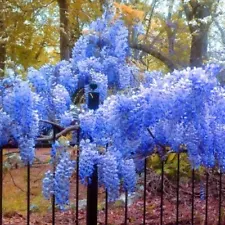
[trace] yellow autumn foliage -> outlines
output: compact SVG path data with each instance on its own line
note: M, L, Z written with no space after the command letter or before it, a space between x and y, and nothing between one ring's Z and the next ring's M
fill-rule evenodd
M47 63L54 64L60 60L59 43L60 26L59 21L59 10L57 1L49 0L23 1L24 0L0 0L0 4L4 10L3 14L4 21L3 21L5 29L3 34L6 35L6 49L7 67L10 67L20 73L24 73L28 67L33 67L38 68ZM101 15L101 6L100 1L78 0L74 1L68 0L69 8L68 16L69 22L69 30L70 28L69 36L71 48L82 33L83 28L92 21Z
M120 17L122 14L122 17L125 22L129 27L137 23L138 22L142 21L144 18L144 11L136 9L133 7L129 5L129 6L124 4L120 4L115 2L114 5L116 9L117 15L116 13L116 18Z

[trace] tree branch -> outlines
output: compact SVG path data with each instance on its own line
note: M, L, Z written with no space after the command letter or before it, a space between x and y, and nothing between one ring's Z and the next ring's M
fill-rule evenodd
M56 135L56 139L59 139L60 137L65 135L72 131L77 130L80 128L79 125L73 125L71 126L70 126L66 128L57 134ZM48 136L46 137L42 137L35 139L39 142L44 141L52 141L53 139L53 137L52 136Z
M131 43L130 42L130 46L131 48L139 50L151 55L161 61L172 71L175 69L177 69L177 67L173 61L171 60L166 56L161 53L156 49L152 47L145 44Z
M79 130L80 128L80 126L78 125L72 125L68 127L64 128L63 128L57 124L54 124L56 123L49 121L45 121L48 122L49 124L53 124L59 127L60 128L64 129L62 130L58 133L57 132L55 139L56 137L56 140L60 138L62 136L64 136L70 132L75 130ZM40 142L50 141L54 140L53 139L53 136L45 136L43 137L38 137L35 141L39 142L38 144L37 142L36 146L40 145ZM7 144L1 147L4 148L18 148L18 143L14 142L16 141L9 140L8 144ZM43 120L44 123L45 120Z
M61 130L65 129L64 128L58 124L52 121L44 120L40 120L40 122L46 123L51 125L55 127L60 129Z
M8 172L15 187L19 189L21 191L25 193L26 193L26 191L22 189L19 185L17 185L10 171L10 169Z
M199 5L199 3L195 0L190 0L189 3L193 10L197 10L196 9Z
M150 16L148 22L147 30L145 36L145 40L146 40L150 30L152 19L155 8L157 1L158 0L154 0L152 4L152 6L150 12Z
M182 3L184 10L186 16L188 21L191 21L193 18L193 13L190 9L188 5L183 1L185 0L182 0Z
M223 44L225 45L225 31L224 30L220 25L219 23L216 19L214 20L215 24L220 32Z

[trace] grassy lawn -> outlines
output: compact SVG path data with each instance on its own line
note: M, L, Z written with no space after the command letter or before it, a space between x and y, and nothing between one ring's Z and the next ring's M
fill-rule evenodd
M5 215L12 215L16 213L20 214L25 215L27 210L26 200L27 182L27 167L21 167L23 168L12 169L4 173L3 188L3 211ZM30 176L31 180L31 197L30 195L31 203L31 208L33 212L46 213L46 212L50 206L50 202L44 199L42 192L42 180L45 173L51 166L44 164L39 164L31 167L31 172ZM49 160L49 156L45 156L45 161Z

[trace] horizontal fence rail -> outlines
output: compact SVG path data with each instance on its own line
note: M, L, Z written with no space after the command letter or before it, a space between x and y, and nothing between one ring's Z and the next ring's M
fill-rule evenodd
M210 224L210 217L209 213L210 207L209 199L210 193L210 187L211 183L210 178L211 174L209 170L205 170L203 179L201 178L203 185L201 185L202 190L198 190L197 183L199 183L199 176L194 169L190 169L190 181L189 190L187 190L190 197L190 208L186 209L187 211L190 209L189 214L190 215L189 224L199 224L197 208L195 204L201 198L203 198L204 209L203 214L201 217L204 221L204 224ZM180 211L181 203L181 169L182 159L181 154L187 154L185 153L176 153L176 171L174 179L175 190L174 195L175 199L174 203L175 207L174 208L175 212L174 223L169 224L183 224ZM160 200L159 205L159 225L167 224L165 210L165 205L167 201L165 189L166 187L165 183L167 179L166 170L167 163L165 158L163 158L160 163L161 163L159 175L160 179L159 188L160 192L158 196ZM143 217L140 221L140 224L149 224L148 219L152 212L148 210L149 202L147 199L148 193L148 185L149 165L148 157L144 161L143 177L138 179L143 179L143 193L142 197L143 203L142 213ZM224 206L222 205L223 199L223 175L220 170L217 175L218 177L218 184L217 207L214 209L217 214L217 224L221 225L225 223L223 215ZM79 146L76 156L76 183L75 198L76 196L75 205L75 217L74 224L79 224L79 183ZM95 182L89 185L87 195L87 201L98 206L98 202L97 169L94 175L94 179L92 178ZM31 214L30 209L31 203L30 192L31 194L30 175L32 168L28 163L27 168L27 224L31 224ZM0 207L1 225L3 224L3 175L3 165L4 159L3 151L1 148L0 155L0 192L1 198ZM89 204L86 210L86 225L97 225L98 211L94 211L96 206ZM123 224L132 224L132 220L130 220L129 203L129 194L125 189L124 212L124 220ZM104 224L110 224L108 216L109 216L108 192L105 189L105 199L102 203L105 205L103 210L104 214ZM56 220L55 201L52 200L52 224L57 224ZM79 132L77 132L77 139L79 144ZM199 191L200 196L195 195Z

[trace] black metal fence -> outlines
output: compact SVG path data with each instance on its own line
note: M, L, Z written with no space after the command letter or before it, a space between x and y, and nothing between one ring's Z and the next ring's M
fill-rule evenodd
M88 185L87 190L86 225L98 225L98 185L97 168L96 166L92 179L92 183ZM165 196L165 182L166 177L165 170L165 161L164 157L161 157L160 174L160 188L159 186L160 209L159 224L161 225L166 224L164 212ZM175 203L176 216L174 224L185 224L179 219L181 218L180 211L180 202L181 198L180 193L180 169L181 161L180 157L181 153L176 153L177 155L176 173L175 189L174 195L176 200ZM146 217L150 213L147 209L148 205L147 196L148 172L148 158L144 158L143 183L143 194L142 201L143 199L142 218L137 224L149 224ZM195 207L196 195L195 196L196 188L196 170L192 169L191 174L191 185L189 186L191 199L191 206L185 210L190 210L190 214L191 216L186 224L201 224L196 221L196 211ZM78 147L76 157L76 190L75 194L76 198L75 207L76 212L75 215L75 220L74 224L79 225L79 193L80 189L79 180L79 152L80 130L79 128L77 131L77 139ZM217 214L217 218L214 224L220 225L225 224L223 220L222 203L223 184L222 186L222 173L217 171L218 181L218 190L217 207L214 209ZM209 219L208 209L209 205L208 199L209 195L209 172L206 170L205 180L204 185L205 185L204 214L204 225L210 224L208 219ZM30 207L31 203L30 194L31 196L30 174L33 166L29 164L27 166L27 190L26 194L27 198L27 214L26 223L29 225L31 216ZM0 148L0 194L1 198L0 205L0 225L3 224L3 186L3 150ZM120 224L133 224L129 220L128 193L125 190L124 221ZM92 99L89 103L89 108L94 109L98 108L99 94L93 91L90 95ZM108 224L108 216L109 212L108 195L107 190L105 190L104 223L106 225ZM56 211L55 196L53 195L51 200L52 214L52 224L56 225ZM56 129L53 129L53 143L56 139ZM55 166L53 163L53 175L55 170Z
M97 172L95 171L92 178L93 182L89 185L87 189L86 225L97 225L98 211L98 183ZM180 153L177 153L176 184L176 190L175 194L176 200L176 221L172 224L183 224L180 220ZM196 212L195 205L195 199L197 198L195 195L196 176L196 172L193 168L191 175L191 184L190 188L191 198L191 206L189 207L190 211L191 217L188 224L201 224L195 221L195 216ZM164 193L165 183L164 181L165 177L165 166L164 168L165 161L161 161L161 165L160 194L160 213L159 224L167 224L164 220L164 199L165 191ZM147 186L148 182L147 177L148 173L147 164L147 157L144 162L143 181L143 219L141 219L140 224L148 224L146 221L147 209L148 204L146 200L147 198ZM219 179L218 180L218 206L214 210L218 213L217 220L214 224L218 224L221 225L225 223L222 219L223 214L222 211L222 176L223 174L219 172L217 175ZM209 216L208 210L209 204L208 200L209 192L209 173L205 171L205 179L204 183L205 187L205 199L203 203L205 205L204 220L204 224L209 224ZM76 177L76 203L75 224L79 225L79 208L78 210L79 202L79 155L78 153L77 158L76 170L77 168ZM3 161L3 152L1 149L0 154L0 193L1 197L0 206L0 224L3 224L3 209L2 205L3 195L3 167L2 169ZM30 210L30 195L31 191L30 180L30 173L32 169L32 165L27 165L27 224L30 224L30 219L31 215ZM125 192L124 218L124 222L120 224L132 224L129 220L128 194L129 193ZM105 224L108 224L108 194L106 189L105 196L105 205L104 209L105 217ZM52 199L52 224L56 224L55 217L56 217L55 208L56 208L54 196L53 194Z

